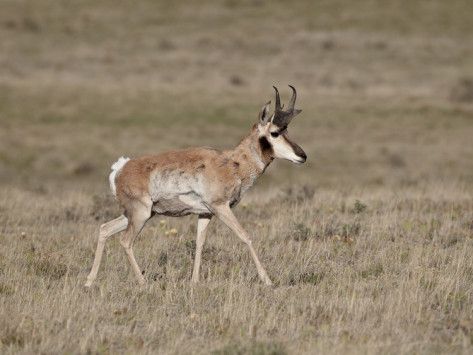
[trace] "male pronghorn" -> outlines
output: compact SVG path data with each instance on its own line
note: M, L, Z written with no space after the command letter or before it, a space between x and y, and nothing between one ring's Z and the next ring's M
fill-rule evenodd
M135 239L147 221L155 214L178 217L191 214L198 214L197 240L192 281L198 283L202 249L206 236L206 227L214 214L222 221L248 246L261 280L268 285L272 284L253 247L250 237L237 220L231 210L240 200L243 193L247 191L275 158L282 158L297 163L305 163L306 153L288 137L287 126L301 110L295 109L296 89L290 85L293 93L286 110L281 106L278 89L274 87L276 93L275 112L270 116L270 102L264 105L259 114L258 122L236 148L222 152L208 148L193 148L168 152L134 159L122 158L112 165L112 171L109 178L111 189L124 211L123 215L101 226L93 265L85 286L90 286L96 278L107 238L126 229L119 242L124 248L132 268L140 284L144 284L145 280L133 254L132 246Z

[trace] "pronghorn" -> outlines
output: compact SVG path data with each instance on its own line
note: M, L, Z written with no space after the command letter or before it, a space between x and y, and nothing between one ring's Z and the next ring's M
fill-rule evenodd
M149 219L155 214L179 217L191 214L198 215L196 247L192 281L198 283L202 249L206 236L206 229L212 217L216 216L228 226L248 247L257 269L260 278L267 286L272 284L255 251L250 237L240 224L231 210L240 200L242 196L275 158L281 158L297 163L305 163L306 153L288 137L287 126L301 110L295 109L296 89L290 85L293 93L286 110L280 104L279 92L275 86L275 112L270 114L270 101L263 106L259 114L258 121L247 136L233 149L223 151L207 148L192 148L132 159L122 158L112 165L112 171L109 177L111 189L119 204L124 210L124 214L113 220L101 225L94 261L85 285L91 286L97 275L106 240L114 234L126 230L119 240L124 248L132 268L140 284L145 284L145 279L135 259L132 247L135 239Z

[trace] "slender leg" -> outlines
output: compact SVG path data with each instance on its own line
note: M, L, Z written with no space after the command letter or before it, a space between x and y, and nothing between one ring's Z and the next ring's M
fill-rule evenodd
M221 205L217 206L212 206L218 218L224 222L249 248L252 257L256 265L259 277L267 285L273 285L265 270L261 264L257 255L252 245L251 239L247 233L239 223L228 205Z
M141 231L146 223L149 219L151 215L151 206L146 206L140 203L135 205L135 208L131 211L130 215L131 215L128 226L124 235L120 238L120 243L124 248L127 255L128 259L140 285L142 285L146 283L145 279L142 274L141 270L135 259L132 247L135 239Z
M200 216L199 215L198 222L197 232L196 247L194 265L192 280L196 284L199 280L199 274L201 261L201 257L203 246L205 242L206 236L206 230L211 218L212 217Z
M90 287L96 278L101 261L103 253L106 240L111 236L126 229L128 224L128 219L123 215L119 217L100 226L100 230L97 245L95 256L92 268L87 278L85 285L86 287Z

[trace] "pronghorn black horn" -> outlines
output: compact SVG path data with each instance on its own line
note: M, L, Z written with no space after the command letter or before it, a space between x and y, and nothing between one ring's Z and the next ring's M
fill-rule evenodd
M276 102L274 116L272 123L280 127L284 127L288 125L295 116L302 111L294 108L297 95L296 89L291 85L289 85L293 93L286 110L283 110L283 106L281 106L279 93L276 87L274 85L273 87L276 93Z
M292 89L293 93L288 105L288 111L293 111L294 109L296 99L297 95L296 90L292 85L287 85Z
M282 110L282 108L280 102L280 97L278 89L274 86L273 87L275 91L276 98L275 103L275 110L278 111Z

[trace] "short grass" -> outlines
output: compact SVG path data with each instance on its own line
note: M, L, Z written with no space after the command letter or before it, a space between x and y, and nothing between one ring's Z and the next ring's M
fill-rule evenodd
M200 353L231 354L368 353L467 353L473 351L473 148L473 29L471 1L280 1L207 1L188 4L165 1L3 1L0 5L0 351L4 353ZM276 161L235 211L240 220L252 234L260 257L276 285L272 289L261 286L247 250L220 222L212 221L203 259L201 284L190 286L196 224L195 218L150 220L135 246L135 252L149 285L138 288L118 240L110 239L96 285L88 291L82 287L92 262L99 225L121 213L107 189L109 166L120 155L135 156L169 149L200 145L221 148L234 146L253 124L260 106L271 97L274 83L287 99L286 83L297 86L302 113L290 127L290 134L306 151L310 159L303 167Z

